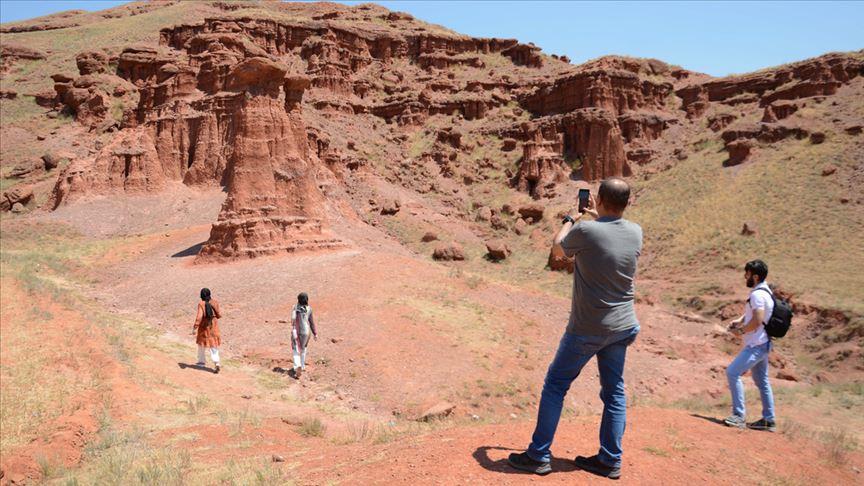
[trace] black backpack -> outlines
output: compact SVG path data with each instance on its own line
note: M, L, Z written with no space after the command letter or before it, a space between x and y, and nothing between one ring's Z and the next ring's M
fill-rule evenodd
M776 298L770 290L763 287L753 290L763 290L769 293L774 303L773 311L771 316L767 323L764 323L765 330L769 337L776 338L780 338L785 336L791 327L791 322L793 315L792 307L787 300Z

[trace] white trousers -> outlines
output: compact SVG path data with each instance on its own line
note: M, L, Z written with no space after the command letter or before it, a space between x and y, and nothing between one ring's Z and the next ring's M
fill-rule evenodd
M220 363L219 352L218 348L208 348L204 346L198 345L198 363L202 364L206 364L206 355L205 351L209 349L210 356L212 361L214 365L218 365Z
M304 347L301 353L294 346L293 353L293 359L294 369L300 369L305 370L305 366L307 350L308 348Z

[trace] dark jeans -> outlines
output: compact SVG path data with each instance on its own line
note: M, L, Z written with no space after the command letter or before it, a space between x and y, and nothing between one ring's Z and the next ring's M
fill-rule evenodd
M546 462L551 460L550 448L556 431L562 410L564 398L572 383L579 375L585 364L596 354L601 384L600 397L604 405L599 437L600 441L599 459L606 465L619 467L622 455L621 443L626 423L626 401L623 374L627 347L634 342L639 330L639 326L606 336L583 336L566 333L561 339L557 353L547 372L539 406L537 424L527 454L535 460Z

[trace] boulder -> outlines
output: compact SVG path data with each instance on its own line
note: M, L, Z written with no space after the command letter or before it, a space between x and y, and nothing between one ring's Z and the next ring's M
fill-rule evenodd
M444 401L445 402L440 402L424 411L418 418L417 420L423 422L429 422L446 418L452 415L455 410L456 406L448 402Z
M388 199L381 205L380 214L385 215L394 215L400 211L401 207L401 201L394 199Z
M440 244L433 250L433 259L444 261L460 261L465 260L465 256L463 248L457 242L452 242L448 244Z
M518 212L527 222L529 217L532 219L529 221L533 223L542 220L545 208L541 204L537 203L531 203L526 205L519 207Z
M519 235L526 234L528 230L528 226L527 222L523 219L519 218L514 225L514 232Z
M478 209L476 216L477 221L489 221L492 217L492 209L486 206L483 206Z
M567 257L559 246L553 245L550 251L547 265L552 271L566 271L571 274L574 270L574 266L575 262L574 258Z
M436 233L432 232L427 232L422 236L421 241L424 242L429 242L433 241L438 240L438 237Z
M58 155L47 153L41 157L41 159L44 167L47 172L58 167L62 159Z
M485 243L487 250L487 257L492 261L500 261L506 259L511 254L511 250L505 242L501 240L492 240Z
M723 167L728 167L738 165L744 162L750 154L753 144L750 140L735 140L726 144L725 148L729 154L729 158L723 162Z
M77 54L76 58L76 62L79 72L83 76L104 73L108 67L109 58L104 52L98 51L88 51Z
M508 138L503 140L501 151L508 152L515 150L517 146L517 142L516 140L511 138Z
M837 171L837 167L833 165L829 165L825 167L824 167L821 173L823 177L829 176L833 174Z
M810 134L810 140L811 144L820 144L824 142L826 138L826 136L824 132L814 132Z
M11 210L15 204L25 205L31 201L34 195L32 187L19 185L4 192L0 198L0 209L5 210Z
M507 224L505 220L501 218L498 214L493 214L490 219L490 223L492 228L498 230L502 230L507 229Z

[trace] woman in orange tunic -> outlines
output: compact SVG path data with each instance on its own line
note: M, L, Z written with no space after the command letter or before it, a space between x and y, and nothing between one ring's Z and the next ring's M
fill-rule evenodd
M203 288L200 292L201 301L198 305L196 319L193 328L193 334L196 334L196 342L198 346L198 360L197 365L202 366L206 365L205 349L209 349L211 359L215 367L215 373L220 373L219 347L221 343L218 321L221 316L219 304L216 300L211 298L211 291L207 288Z

